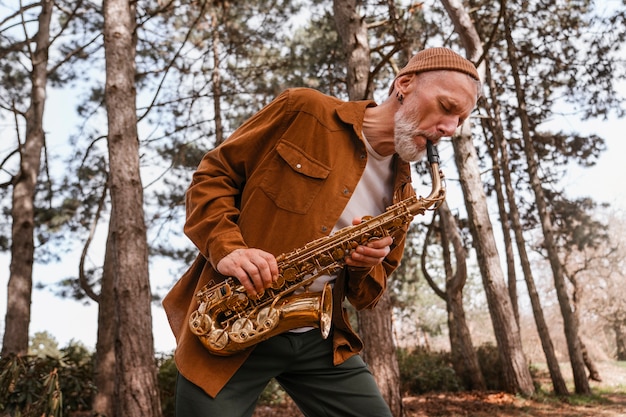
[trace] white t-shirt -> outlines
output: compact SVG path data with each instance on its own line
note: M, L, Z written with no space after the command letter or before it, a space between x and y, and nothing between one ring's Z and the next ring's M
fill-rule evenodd
M391 205L393 192L393 155L382 156L373 149L367 140L365 140L368 157L365 169L354 191L336 224L331 232L331 234L345 227L352 225L353 219L368 216L376 216L384 212L387 206ZM318 292L322 290L326 282L335 281L337 274L322 275L313 282L308 289L309 292ZM311 327L292 329L291 332L303 332L312 329ZM302 293L304 289L298 289L295 293Z

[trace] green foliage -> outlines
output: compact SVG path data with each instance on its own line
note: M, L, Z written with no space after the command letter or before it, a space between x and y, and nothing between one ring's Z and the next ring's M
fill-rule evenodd
M177 374L177 369L172 354L157 357L158 375L158 384L163 415L163 417L175 417L175 394Z
M590 407L600 407L609 405L613 402L605 396L607 394L601 390L588 395L584 395L572 393L572 394L566 397L555 396L555 395L541 391L532 399L538 403L559 406L557 405L568 404L573 406ZM608 394L612 394L615 392L610 390Z
M419 394L430 392L454 392L463 390L463 384L460 378L456 375L452 365L451 357L449 352L434 352L422 347L418 347L412 350L399 349L397 353L400 371L402 393ZM494 391L504 391L503 370L497 346L491 343L485 343L477 348L478 361L486 383L487 390Z
M43 358L47 357L60 358L61 356L61 351L59 350L58 343L55 338L51 334L46 331L41 332L37 332L31 337L29 345L29 355L38 356L36 357Z
M93 368L92 355L81 345L73 344L61 350L61 356L57 358L49 356L21 356L11 355L0 358L0 412L15 416L31 417L48 416L60 417L75 411L89 410L91 406L91 399L96 390L93 381Z
M477 352L479 365L484 377L486 385L488 390L501 390L504 386L504 381L502 380L503 370L497 346L496 346L491 343L486 343L478 347Z
M266 387L259 398L259 404L266 405L275 405L280 404L284 402L286 398L286 393L278 383L276 380L272 379Z
M452 367L449 353L445 352L434 352L422 347L418 347L412 350L400 349L397 351L400 371L401 385L401 389L402 393L421 394L434 391L449 391L453 392L462 390L462 384L460 380L456 375Z
M607 248L609 242L608 225L604 221L599 221L597 215L599 206L596 202L589 198L580 198L571 200L560 194L550 193L548 189L545 195L548 195L553 206L553 210L551 211L552 221L556 228L558 235L561 250L566 256L571 253L576 251L583 251L586 249L592 249Z
M172 354L157 356L158 376L158 383L163 417L175 417L175 391L177 375L178 372ZM259 397L259 404L264 405L275 405L283 403L285 401L287 394L273 378Z
M295 31L292 38L288 40L288 53L283 58L286 71L282 87L307 87L317 89L327 94L347 98L347 90L345 82L346 65L345 60L341 58L343 54L340 40L335 28L334 17L330 11L326 11L317 15L313 15L310 22Z

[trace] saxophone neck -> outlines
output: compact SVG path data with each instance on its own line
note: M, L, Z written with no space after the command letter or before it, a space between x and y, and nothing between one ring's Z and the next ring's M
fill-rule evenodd
M439 165L440 161L438 151L436 147L431 140L427 140L426 146L427 150L427 158L430 164L435 164Z
M418 202L411 211L415 214L424 214L424 211L432 207L433 210L438 208L444 201L446 193L445 187L443 185L443 180L444 176L440 169L440 158L436 146L431 141L427 141L426 147L427 149L427 158L430 165L432 183L431 192L427 197L423 198L420 197Z

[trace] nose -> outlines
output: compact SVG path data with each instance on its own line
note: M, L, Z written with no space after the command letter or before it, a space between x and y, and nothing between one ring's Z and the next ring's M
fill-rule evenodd
M437 127L438 132L443 136L448 137L453 135L457 127L459 122L459 118L455 116L449 116L451 117L446 117L441 120Z

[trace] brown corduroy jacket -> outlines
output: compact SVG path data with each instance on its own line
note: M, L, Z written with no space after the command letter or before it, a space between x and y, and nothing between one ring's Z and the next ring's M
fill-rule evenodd
M259 248L276 255L289 252L329 233L340 216L363 172L368 157L361 133L365 108L376 105L373 101L344 102L309 89L293 89L286 91L240 127L228 140L205 155L194 175L186 196L187 214L185 233L200 251L196 260L170 291L163 302L169 322L177 341L175 360L180 373L214 397L243 363L253 348L236 355L225 357L210 354L188 327L188 317L197 307L194 293L209 282L221 282L224 278L213 268L223 257L236 249L250 247ZM345 297L358 309L373 308L385 290L387 278L400 262L405 242L405 233L396 238L389 254L383 263L367 271L341 270L333 291L333 321L334 363L339 364L362 349L362 342L351 328L341 302ZM407 198L415 193L411 183L410 166L395 156L394 203Z

